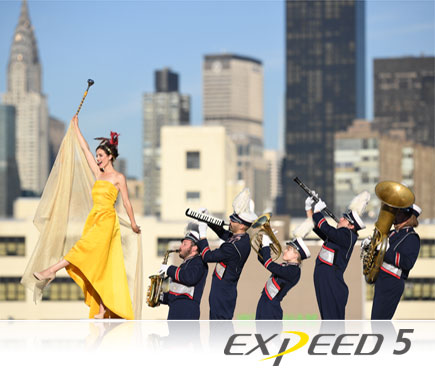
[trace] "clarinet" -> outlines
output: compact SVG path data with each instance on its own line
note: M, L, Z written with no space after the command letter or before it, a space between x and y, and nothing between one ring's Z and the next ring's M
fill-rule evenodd
M202 213L197 212L189 208L185 211L185 215L189 217L200 221L209 224L215 225L219 227L224 227L222 226L227 225L224 220Z
M306 186L298 177L295 177L293 180L311 197L312 197L315 202L317 203L319 202L319 198L315 195L314 191L313 191ZM323 211L336 221L338 224L339 220L335 215L334 215L332 211L331 211L327 208L326 207Z

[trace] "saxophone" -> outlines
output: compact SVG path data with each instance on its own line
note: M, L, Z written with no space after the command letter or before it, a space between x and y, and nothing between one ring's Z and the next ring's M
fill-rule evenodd
M368 284L373 284L376 280L386 252L388 240L388 235L391 227L394 221L395 216L399 209L406 208L413 204L415 197L411 190L402 184L391 181L385 181L377 184L375 189L375 193L382 203L378 218L375 224L375 229L370 244L367 249L362 251L363 273Z
M148 288L146 301L149 307L156 307L160 305L160 298L162 291L163 293L163 288L164 274L158 274L156 275L149 276L150 281L150 285ZM162 264L167 264L170 253L179 252L179 249L176 250L167 250L164 255L164 258Z

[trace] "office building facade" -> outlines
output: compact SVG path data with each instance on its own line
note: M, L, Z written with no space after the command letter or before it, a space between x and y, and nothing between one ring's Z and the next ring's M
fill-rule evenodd
M365 3L361 1L296 1L288 0L286 4L286 90L285 105L286 115L285 138L285 155L282 172L283 190L283 201L280 212L294 216L303 216L305 212L303 207L306 194L292 181L296 176L317 192L328 205L330 209L334 210L334 132L345 130L355 118L365 118L364 59L364 33Z
M238 179L244 181L249 188L256 205L256 210L260 211L265 208L265 198L268 193L268 184L263 180L268 176L267 164L263 157L263 68L261 60L249 57L233 54L214 54L204 56L203 69L203 113L204 125L215 125L224 126L237 148L237 169Z
M15 142L16 135L15 130L15 121L16 111L14 106L4 105L0 105L0 217L9 217L13 215L13 204L16 198L18 198L20 194L20 184L16 159Z
M167 126L190 125L190 96L178 93L178 75L166 68L155 73L155 82L156 92L152 93L145 93L143 96L143 153L144 197L144 206L143 213L148 216L160 216L161 210L161 134L161 128Z
M435 101L434 97L435 87L435 57L406 57L402 58L374 59L374 115L376 128L383 133L387 133L391 131L404 130L406 134L407 139L427 146L435 146Z

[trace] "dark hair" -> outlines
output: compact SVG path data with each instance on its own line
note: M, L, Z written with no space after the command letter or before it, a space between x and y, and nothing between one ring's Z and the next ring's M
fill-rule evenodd
M108 142L104 142L106 143L102 143L96 148L96 152L99 149L103 150L106 154L107 155L112 155L112 160L111 158L112 163L118 157L118 153L117 146L113 145Z
M416 217L413 213L408 219L406 222L407 223L403 226L416 227L420 224L419 223L417 219L417 215Z
M99 145L96 149L96 151L101 148L106 154L107 155L112 155L112 160L111 158L112 163L118 156L118 149L117 151L119 133L113 132L111 130L110 134L110 138L100 137L94 138L97 140L101 140L100 144Z

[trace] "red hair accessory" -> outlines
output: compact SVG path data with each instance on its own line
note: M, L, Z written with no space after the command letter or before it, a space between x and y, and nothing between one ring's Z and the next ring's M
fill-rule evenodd
M118 138L120 134L111 131L110 134L111 137L109 143L115 146L118 146Z
M100 137L94 138L97 140L101 140L100 145L109 144L114 145L116 148L118 145L118 138L120 134L115 132L112 132L111 130L110 135L111 138Z

